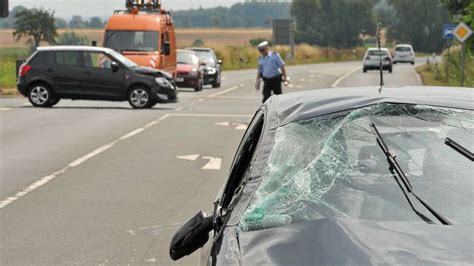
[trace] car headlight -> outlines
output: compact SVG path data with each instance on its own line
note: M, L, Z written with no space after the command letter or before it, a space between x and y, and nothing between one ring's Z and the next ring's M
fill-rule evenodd
M210 67L207 68L208 74L215 74L216 72L216 68Z
M193 68L190 73L191 76L198 76L198 69L197 68Z
M159 86L169 88L169 87L173 88L172 84L165 78L161 77L157 77L156 79L155 77L155 80Z

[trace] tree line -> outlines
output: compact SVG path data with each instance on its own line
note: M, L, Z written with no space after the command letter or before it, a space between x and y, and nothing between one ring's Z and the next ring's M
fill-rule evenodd
M463 21L474 29L474 1L470 0L345 0L292 0L291 13L296 19L296 41L326 47L349 48L361 45L365 36L374 36L378 23L386 32L387 42L411 43L417 51L428 52L441 52L446 45L446 41L442 39L443 24L456 23ZM474 37L469 42L468 46L473 49Z
M100 19L102 18L96 17L91 17L87 19L80 17L82 16L75 15L68 21L65 19L57 17L54 17L54 24L56 28L69 28L73 29L88 28L103 28L107 22ZM8 17L0 20L0 28L14 28L15 22L17 19L17 14L26 10L29 10L25 7L20 5L14 7L10 12ZM49 13L54 15L54 12L49 12Z

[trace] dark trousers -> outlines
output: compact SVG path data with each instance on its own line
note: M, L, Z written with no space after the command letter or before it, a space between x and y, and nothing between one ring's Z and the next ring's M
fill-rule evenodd
M282 94L282 80L281 75L279 75L273 78L263 78L264 82L263 91L263 104L272 94L272 92L276 95Z

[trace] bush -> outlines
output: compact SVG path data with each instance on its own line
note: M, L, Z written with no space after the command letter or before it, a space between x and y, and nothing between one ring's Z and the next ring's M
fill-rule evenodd
M60 45L88 45L90 44L90 40L87 37L76 34L73 30L72 32L66 32L62 34L58 37L57 44Z
M205 43L202 39L197 39L193 42L192 46L197 47L202 47L206 44Z

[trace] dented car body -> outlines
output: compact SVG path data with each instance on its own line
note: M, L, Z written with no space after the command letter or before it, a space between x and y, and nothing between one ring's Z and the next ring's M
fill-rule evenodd
M203 233L209 233L209 239L202 249L202 264L213 265L245 264L256 265L268 264L329 265L360 264L471 264L473 260L474 206L472 154L474 147L474 90L463 88L419 87L386 88L380 96L375 88L357 88L322 90L295 93L273 97L262 106L253 119L239 147L226 184L217 197L212 215L199 227L196 222L186 224L173 239L169 254L175 259L190 253L203 245ZM191 248L184 247L200 234L198 244ZM391 149L386 154L383 147Z

